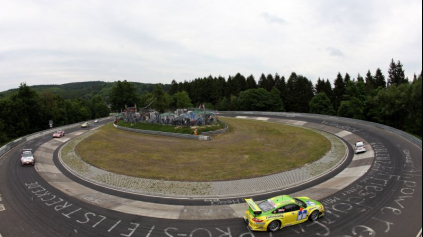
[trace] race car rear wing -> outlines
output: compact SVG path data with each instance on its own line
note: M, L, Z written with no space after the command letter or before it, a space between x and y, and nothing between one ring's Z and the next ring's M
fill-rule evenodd
M259 207L254 201L253 199L245 199L246 202L252 210L255 215L259 215L263 212L262 211Z

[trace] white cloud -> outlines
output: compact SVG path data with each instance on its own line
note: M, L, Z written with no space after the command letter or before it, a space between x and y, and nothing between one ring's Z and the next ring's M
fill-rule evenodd
M278 16L274 15L272 15L266 12L266 13L261 14L261 15L266 21L267 22L273 24L271 23L282 24L287 22L282 18Z
M333 47L327 47L327 50L331 56L338 57L343 57L345 56L341 50Z
M18 87L20 83L25 81L30 85L55 83L60 84L74 81L95 80L111 81L124 79L149 83L170 83L172 79L182 81L210 75L226 77L240 72L246 76L252 74L257 78L263 73L278 73L282 76L288 77L294 71L315 81L318 77L334 79L338 72L363 75L369 70L374 71L380 67L386 75L391 58L402 61L408 77L421 71L422 59L422 2L418 0L376 0L372 1L360 0L349 1L329 0L315 1L297 0L239 1L231 0L203 1L187 0L139 1L129 0L118 4L114 1L68 0L57 2L16 0L12 1L0 0L0 86L0 91Z

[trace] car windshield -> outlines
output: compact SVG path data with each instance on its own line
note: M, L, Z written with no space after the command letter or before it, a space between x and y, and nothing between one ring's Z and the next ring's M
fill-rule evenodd
M296 199L294 199L297 204L298 205L303 208L307 208L306 202L305 204L304 202L300 200L295 198Z
M258 205L260 209L264 212L267 212L271 210L276 208L276 206L274 202L270 200L267 200L263 202Z
M34 156L30 153L23 153L22 157L25 158L31 158Z

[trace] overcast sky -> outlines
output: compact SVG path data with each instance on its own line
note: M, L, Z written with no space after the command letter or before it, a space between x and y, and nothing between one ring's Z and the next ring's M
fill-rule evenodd
M305 76L315 83L319 77L333 81L339 72L344 75L348 73L355 79L359 73L364 77L369 69L373 73L380 67L387 78L390 59L400 60L404 67L406 75L411 79L422 71L422 0L216 0L125 0L121 1L93 0L0 0L0 91L16 88L24 81L29 85L54 84L88 81L111 81L124 80L146 83L169 83L174 79L178 82L211 75L228 77L239 72L245 76L254 75L257 81L261 74L277 74L287 77L293 72Z

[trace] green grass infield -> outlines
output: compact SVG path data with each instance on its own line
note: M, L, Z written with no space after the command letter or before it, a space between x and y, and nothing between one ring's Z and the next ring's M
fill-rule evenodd
M327 138L315 132L303 128L272 123L257 121L228 118L219 118L231 127L227 133L212 136L212 141L200 141L134 133L116 129L110 124L103 127L95 134L82 141L76 148L76 152L85 161L99 168L112 172L137 177L165 180L186 181L218 181L250 178L268 175L297 168L320 159L330 150L331 145Z

